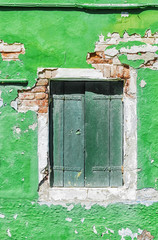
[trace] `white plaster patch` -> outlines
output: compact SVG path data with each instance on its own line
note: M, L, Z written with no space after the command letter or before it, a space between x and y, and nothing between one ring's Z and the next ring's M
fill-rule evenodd
M1 214L0 213L0 218L5 218L5 215Z
M15 126L13 130L14 134L15 134L15 133L19 135L21 133L21 129L20 128Z
M143 80L141 80L140 85L141 88L144 88L145 87L147 83Z
M12 108L16 110L17 112L18 104L18 99L13 100L15 101L11 101L11 104L10 104Z
M10 238L12 236L10 232L10 229L7 229L7 233Z
M72 220L73 219L69 218L64 219L69 222L72 222Z
M139 234L135 233L131 233L133 232L128 228L124 229L122 228L123 229L118 231L118 232L121 237L122 237L121 240L125 240L125 238L123 237L130 236L132 240L134 240L135 237L137 240L137 235Z
M99 35L99 42L104 42L104 36L101 32L101 35Z
M37 123L35 123L31 125L30 124L29 129L32 129L34 131L36 129L37 125Z
M127 12L121 12L121 17L129 17L129 13Z
M18 215L19 214L16 214L12 217L15 219L16 221L16 219Z
M93 231L96 235L97 233L97 231L94 225L93 227Z
M3 105L3 99L1 97L2 91L0 89L0 107L4 106Z
M74 205L72 204L68 206L67 209L69 211L71 211L74 207Z
M109 228L105 227L107 235L108 233L109 235L109 232L114 234L114 230L113 230Z
M48 114L39 114L38 119L38 158L39 178L39 182L43 179L44 175L43 173L43 169L47 166L48 162L47 163L48 153Z
M112 57L116 56L119 52L115 47L114 48L108 49L107 49L104 51L105 55L111 56Z
M139 229L138 230L138 234L142 234L143 230Z
M3 105L3 99L0 98L0 107L4 106Z

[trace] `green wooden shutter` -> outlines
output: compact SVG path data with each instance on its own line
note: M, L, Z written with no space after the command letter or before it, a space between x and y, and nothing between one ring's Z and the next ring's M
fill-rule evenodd
M103 95L109 92L109 83L108 82L104 83L86 83L85 94L85 141L86 145L85 166L85 175L86 177L85 182L86 187L104 187L109 186L109 173L108 169L109 165L109 99L108 95Z
M86 145L85 168L85 172L86 180L85 182L87 187L101 187L114 186L114 187L122 185L122 174L121 170L122 162L122 100L122 96L114 95L122 92L122 83L118 82L118 83L109 82L103 83L97 83L86 83L85 102L85 131Z
M84 186L84 93L83 95L84 87L84 83L80 83L76 82L71 84L67 82L63 83L64 94L58 95L53 95L54 102L53 117L54 124L53 125L53 130L54 134L53 140L54 144L54 151L53 157L54 165L53 169L54 175L54 186L79 187ZM61 91L62 94L62 88Z

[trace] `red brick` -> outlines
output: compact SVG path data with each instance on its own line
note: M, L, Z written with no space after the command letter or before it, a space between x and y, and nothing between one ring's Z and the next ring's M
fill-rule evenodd
M48 107L40 107L38 111L38 113L47 113L48 111Z
M36 85L39 86L47 86L48 84L48 80L46 79L40 79L38 80Z
M24 93L19 93L19 99L24 100L30 100L34 99L35 95L34 97L34 93L26 92L22 92Z
M38 105L38 101L37 103L38 100L23 100L21 103L22 106L29 106L30 107Z
M35 99L40 100L45 98L46 96L46 94L42 92L40 93L35 93Z
M35 87L30 91L35 93L40 92L45 92L46 91L46 87L44 86L39 86Z
M45 100L37 100L37 105L41 107L48 107L48 100L44 99Z

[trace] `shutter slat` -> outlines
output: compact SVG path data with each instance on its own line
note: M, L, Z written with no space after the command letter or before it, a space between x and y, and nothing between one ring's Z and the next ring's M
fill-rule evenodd
M64 102L63 87L63 83L58 84L54 83L53 88L53 97L53 186L62 187L63 185L63 168L62 170L63 164L63 116ZM61 166L61 169L56 169L56 166Z
M67 94L65 94L64 108L64 186L67 187L84 187L84 95L82 95L82 88L84 87L84 83L71 83L71 89L69 89L69 82L68 85L65 85L65 93L71 93L71 95Z
M98 167L105 168L109 166L109 101L108 97L104 96L103 93L109 93L109 83L86 83L85 94L85 140L86 144L85 165L85 177L86 175L85 184L86 187L104 187L109 186L109 171L95 171ZM102 96L100 95L102 92Z

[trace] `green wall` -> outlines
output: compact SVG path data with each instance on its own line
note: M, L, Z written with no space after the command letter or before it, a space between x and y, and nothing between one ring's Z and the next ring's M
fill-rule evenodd
M6 216L0 219L1 230L0 235L0 239L5 240L10 238L6 232L9 228L13 239L56 239L122 239L118 234L118 230L128 228L134 233L138 233L138 228L148 230L158 239L157 222L158 213L157 210L157 203L146 206L141 204L129 205L118 204L114 205L110 205L106 208L98 206L93 206L91 210L86 210L78 204L69 212L64 208L60 206L52 206L50 207L36 203L32 205L31 201L37 201L38 174L37 165L37 127L34 131L28 127L37 122L37 117L35 113L30 111L25 114L16 112L10 105L11 101L15 99L17 95L17 90L26 87L21 85L5 85L1 84L0 89L2 92L3 105L0 109L0 188L1 203L0 212ZM37 67L44 67L77 68L90 68L91 66L86 63L87 52L93 52L96 40L101 33L106 36L108 32L119 32L122 36L125 30L130 34L135 33L143 35L147 29L151 29L152 33L158 32L158 11L154 10L135 11L129 10L129 17L125 18L121 16L121 12L117 11L101 11L53 9L10 9L6 8L0 11L0 39L8 43L12 43L16 42L24 44L26 51L25 55L20 55L20 62L5 62L0 60L1 79L19 79L23 78L28 80L28 86L33 86L37 77ZM138 69L138 79L137 83L138 93L138 166L139 170L138 175L138 189L151 188L158 189L158 176L157 171L158 163L157 148L158 130L157 117L158 107L157 103L158 83L157 71ZM105 227L114 230L114 234L100 236L105 231ZM143 78L147 83L145 87L141 88L139 84ZM65 221L67 217L72 218L72 223ZM93 224L96 228L97 234L93 233ZM21 129L20 133L16 132L17 127ZM85 218L84 224L81 223L81 218ZM12 218L16 214L18 214L17 219ZM132 239L130 236L124 239ZM73 233L76 230L78 234ZM153 164L150 160L154 160Z

